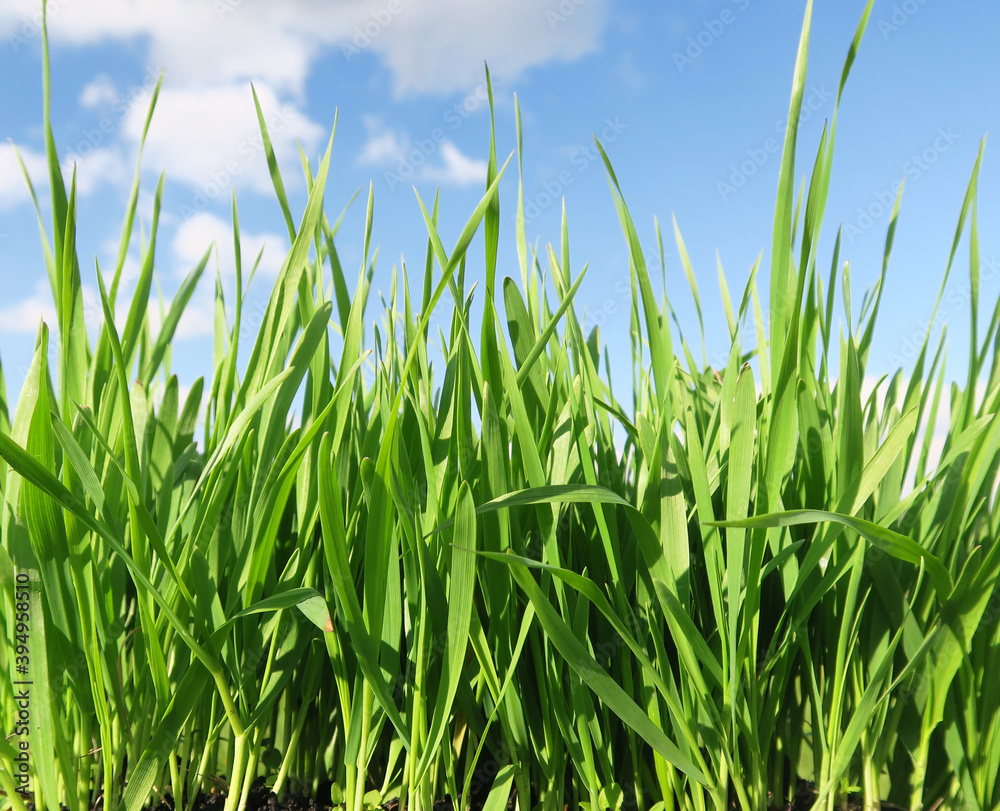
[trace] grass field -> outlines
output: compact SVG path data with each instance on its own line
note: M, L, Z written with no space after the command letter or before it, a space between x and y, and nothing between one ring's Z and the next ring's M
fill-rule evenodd
M325 787L351 811L396 797L412 811L428 810L443 795L502 811L514 789L520 809L707 809L783 807L801 778L816 782L815 808L834 810L854 791L873 809L881 798L912 808L1000 809L1000 606L1000 511L995 497L1000 456L1000 303L979 323L978 157L962 201L945 278L967 272L970 284L970 364L964 385L946 383L944 334L932 344L930 327L915 363L862 394L900 203L892 211L880 280L860 298L851 294L849 260L816 254L833 160L837 112L815 146L796 143L813 3L808 3L796 64L776 204L767 289L752 275L734 291L718 271L727 324L703 325L695 276L677 226L657 241L674 240L699 312L697 331L682 332L658 279L651 278L622 190L602 148L609 183L630 256L633 389L623 402L609 388L609 358L596 329L585 334L573 298L587 269L571 263L568 224L545 249L527 244L520 193L515 280L497 265L500 179L520 171L520 151L502 161L490 142L487 189L453 247L437 235L438 201L418 201L428 236L422 267L398 270L372 332L372 193L365 234L342 237L323 211L330 152L305 170L310 194L304 212L291 212L265 130L268 161L291 244L256 336L243 320L242 297L255 263L241 254L236 200L231 221L238 293L227 302L217 278L213 376L185 387L171 373L172 335L196 285L211 283L208 252L169 303L152 300L162 179L141 238L137 224L138 169L114 268L88 268L76 256L76 182L62 175L48 115L48 48L44 80L51 215L38 213L58 323L40 325L34 359L15 407L7 402L0 369L0 578L4 623L0 643L0 809L24 810L29 790L38 809L138 809L170 791L179 810L212 785L227 789L226 811L240 809L256 776L278 792ZM94 342L83 322L82 280L98 281L106 320ZM705 327L728 330L733 346L724 370L702 362ZM130 303L118 295L127 254L139 244L143 261ZM363 239L364 260L356 271L340 265L334 238ZM873 7L868 2L843 67L838 102ZM940 460L930 453L940 415L948 421ZM740 345L745 323L755 324L753 346ZM241 345L253 342L247 365L236 364ZM473 295L483 299L483 319L472 319ZM486 255L468 252L481 232ZM803 175L796 152L813 155ZM449 326L433 334L432 312Z

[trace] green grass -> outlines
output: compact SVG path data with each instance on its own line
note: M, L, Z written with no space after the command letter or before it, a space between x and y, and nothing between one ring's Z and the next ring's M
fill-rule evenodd
M396 796L413 811L448 793L502 811L513 788L520 808L760 809L791 797L797 776L816 781L818 809L834 809L849 790L914 807L1000 809L1000 592L1000 518L995 493L1000 462L1000 301L981 332L978 314L977 159L957 223L942 293L967 235L972 323L968 381L946 388L944 339L924 342L913 368L882 378L871 396L861 395L900 206L893 210L880 278L853 312L847 260L816 255L833 161L836 111L817 146L807 178L796 191L797 123L805 81L812 2L808 3L796 66L775 211L769 291L758 290L756 265L737 303L718 272L732 346L725 370L698 363L666 298L655 291L621 185L601 150L630 257L633 392L621 403L610 388L608 355L596 329L585 335L573 301L585 270L571 267L568 224L543 252L527 245L520 184L516 238L521 280L497 279L501 178L521 166L520 115L516 164L500 161L491 137L486 191L454 246L444 246L437 231L438 202L417 201L428 235L423 272L396 271L373 344L365 346L374 258L369 190L362 265L352 274L341 265L323 199L331 151L307 170L308 202L297 220L290 209L258 106L269 166L291 243L245 367L235 360L248 334L240 305L253 267L240 253L237 207L231 215L237 294L228 302L217 277L213 373L184 396L170 368L174 329L211 257L192 270L154 330L150 313L162 179L141 247L141 271L130 303L118 295L126 255L136 247L137 169L115 268L82 268L76 255L76 179L62 176L50 124L47 42L44 54L45 127L52 212L39 219L58 323L39 328L36 351L12 418L0 384L1 603L0 704L5 731L18 721L18 655L30 658L30 732L0 742L0 809L25 809L17 788L19 746L28 742L36 808L83 810L99 795L108 811L134 811L170 789L178 802L216 784L228 789L227 811L240 808L255 777L265 776L277 792L330 781L350 811ZM92 342L83 322L82 279L98 278L106 321ZM929 459L935 421L946 413L949 425L940 462ZM845 62L838 102L872 9L868 1ZM482 321L473 320L471 275L484 273ZM700 311L695 275L675 223L678 252ZM754 346L739 342L749 318L757 326ZM430 331L433 313L446 315L448 330ZM481 231L486 257L468 253ZM834 313L837 287L842 285L845 314Z

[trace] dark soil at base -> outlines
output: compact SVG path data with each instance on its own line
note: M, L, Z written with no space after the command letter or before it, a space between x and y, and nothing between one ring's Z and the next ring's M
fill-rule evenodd
M252 786L247 796L246 811L323 811L324 806L318 806L315 800L302 793L288 793L281 801L265 784L264 779L258 779ZM226 794L221 792L205 793L201 791L192 803L185 804L185 811L222 811L226 801ZM155 806L151 811L175 811L174 797L168 794L159 805Z
M289 794L281 801L260 780L249 790L246 811L335 811L327 802L318 804L315 800L301 793ZM772 811L810 811L813 807L817 793L811 784L801 783L791 804L776 806L771 805ZM206 794L201 792L193 804L185 806L185 811L222 811L225 803L225 794L219 793ZM859 795L849 795L847 799L846 811L863 811L863 798ZM451 795L435 802L433 811L456 811ZM172 797L168 795L153 811L175 811ZM397 799L393 798L381 807L386 811L403 811ZM881 805L882 811L907 811L900 806L884 801ZM480 811L481 807L474 804L473 811ZM507 809L514 807L511 801Z
M332 811L344 808L343 803L333 807L329 802L318 801L302 792L288 793L281 799L266 786L263 778L258 778L249 791L245 811ZM222 811L225 805L226 794L221 792L209 793L200 792L193 803L185 804L185 811ZM150 811L175 811L174 798L168 794L159 805L153 807ZM455 811L450 794L443 800L439 800L434 803L433 811ZM403 811L397 799L393 798L380 807L385 811ZM324 792L320 790L321 799ZM328 797L329 788L326 792Z
M787 811L810 811L815 801L817 794L813 783L800 780L792 804L780 807ZM864 807L862 794L849 794L847 798L847 806L840 806L850 811L861 811ZM886 802L881 802L881 811L907 811L900 806Z
M287 793L282 800L266 786L263 778L258 778L248 793L246 811L334 811L335 807L329 803L329 788L326 786L326 801L322 800L324 791L320 789L320 802L303 792ZM817 794L813 784L800 781L793 800L790 804L769 806L774 811L811 811ZM226 800L226 793L218 791L199 793L195 799L184 803L184 811L223 811ZM176 811L174 797L169 793L164 795L158 804L150 807L149 811ZM864 799L859 795L848 795L846 806L839 806L850 811L862 811ZM434 803L433 811L457 811L452 799L450 795ZM382 805L383 811L404 811L396 797ZM883 802L881 808L885 811L906 811L906 809L891 803ZM103 803L99 799L92 811L103 811ZM481 811L482 803L477 803L473 797L473 811ZM513 791L507 809L513 809L515 796ZM29 801L26 805L29 811L34 811L34 803Z

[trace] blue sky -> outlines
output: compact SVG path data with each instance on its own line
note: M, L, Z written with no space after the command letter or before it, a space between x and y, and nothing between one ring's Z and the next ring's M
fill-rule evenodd
M294 211L301 212L305 197L296 143L315 161L340 110L326 205L332 220L359 187L363 192L344 220L337 247L352 279L361 260L365 193L372 182L375 198L374 238L380 249L375 288L387 292L393 263L421 269L427 238L413 188L428 202L441 187L443 237L452 242L483 191L489 134L483 62L493 73L500 161L515 148L514 93L522 106L528 240L558 241L561 198L566 197L574 275L591 263L577 299L618 358L628 347L628 255L591 133L603 140L648 254L655 256L654 215L665 229L667 289L690 342L698 338L694 309L670 230L676 215L700 284L710 361L724 362L728 339L716 278L717 253L737 298L755 257L770 244L776 182L804 0L690 0L661 4L598 0L350 0L327 4L309 0L50 0L54 123L61 161L78 166L80 192L79 249L91 319L98 318L94 256L104 270L112 267L150 89L162 69L166 76L143 158L141 212L147 230L157 177L167 173L156 264L159 283L166 297L215 239L220 273L232 291L230 197L236 191L246 256L265 246L260 274L248 296L249 307L264 300L288 245L256 129L250 85L253 81L268 119ZM927 326L980 140L1000 123L998 98L1000 6L988 0L878 0L842 103L820 264L827 274L837 223L846 226L841 258L850 259L856 315L865 288L877 280L889 214L886 202L905 175L906 188L880 325L868 372L876 376L910 364ZM41 42L37 0L0 0L0 280L0 356L12 400L20 389L40 316L54 321L34 214L6 138L18 146L46 206L41 119ZM809 172L824 119L831 115L840 71L864 2L816 0L797 175ZM989 143L980 181L981 291L986 323L1000 289L1000 173ZM212 280L207 275L174 344L174 369L185 383L209 372ZM968 265L966 239L933 330L948 323L951 376L961 377L967 359ZM513 162L502 186L501 273L519 277L513 239L517 181ZM614 368L617 395L627 398L630 370L623 363ZM469 277L482 278L482 246L472 247ZM368 318L380 318L376 294Z

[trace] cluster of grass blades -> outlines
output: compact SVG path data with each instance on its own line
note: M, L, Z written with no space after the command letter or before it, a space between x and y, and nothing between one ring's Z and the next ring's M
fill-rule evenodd
M374 350L364 348L373 258L369 191L363 260L351 290L322 204L331 151L307 174L308 202L296 226L260 114L266 154L291 242L245 368L237 368L245 275L236 205L232 208L237 293L228 303L217 279L214 373L182 396L170 368L173 332L211 256L191 270L154 331L149 313L162 179L126 319L116 321L123 268L132 243L140 177L137 170L110 285L80 267L76 249L76 186L62 176L50 125L47 41L43 56L51 221L38 214L58 320L54 353L45 324L11 421L0 382L0 604L0 718L14 734L0 741L0 809L25 810L20 767L28 750L34 807L136 811L169 791L179 811L214 782L227 788L226 811L240 809L259 775L277 792L332 783L331 800L355 811L397 796L409 811L428 811L439 796L502 811L512 796L520 809L759 809L784 806L800 777L815 783L814 808L833 810L853 791L872 809L884 798L909 807L1000 808L1000 681L987 677L1000 663L1000 518L995 495L1000 456L1000 301L983 335L978 325L977 157L941 289L968 229L972 324L968 381L945 394L944 338L931 346L929 330L914 367L882 379L868 398L861 394L900 204L892 212L881 275L855 315L838 237L825 283L816 252L832 165L837 113L821 136L808 183L795 190L796 131L805 79L812 1L801 34L775 212L767 326L753 268L737 308L718 274L733 349L717 375L670 326L671 303L654 291L622 189L601 150L630 255L633 389L629 406L614 397L598 332L584 333L573 302L585 270L572 274L566 216L558 243L541 252L527 245L520 185L516 237L521 279L497 282L501 167L491 138L486 191L451 251L438 238L438 204L418 203L429 235L421 286L396 271ZM479 230L485 234L483 321L472 321L468 247ZM82 278L97 278L106 320L92 343L83 322ZM832 339L837 273L841 274L847 333ZM838 102L872 9L868 0L844 65ZM21 717L19 655L29 657L30 713ZM929 459L938 413L950 416L941 460ZM428 322L444 298L451 306L448 330L432 337ZM675 225L677 248L697 303L695 276ZM741 324L756 323L755 347L740 346Z

